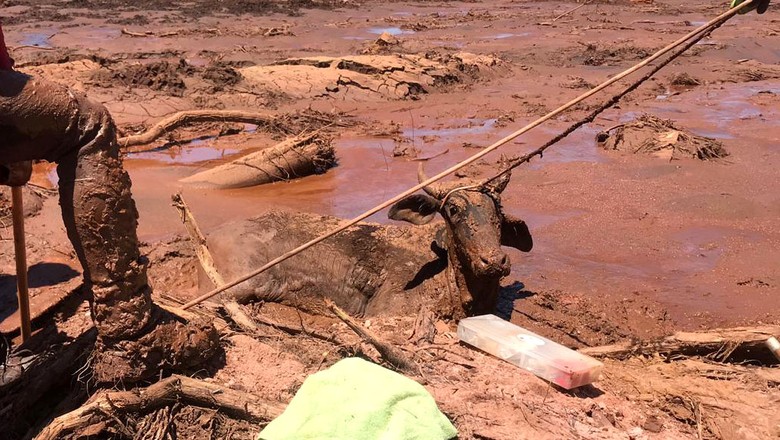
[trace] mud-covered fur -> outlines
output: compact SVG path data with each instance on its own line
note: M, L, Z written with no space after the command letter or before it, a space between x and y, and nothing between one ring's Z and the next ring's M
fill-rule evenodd
M505 181L495 186L457 190L448 195L428 188L429 195L417 194L407 197L393 206L389 213L390 218L411 223L419 226L402 226L361 223L229 290L240 301L258 300L282 302L316 312L323 310L319 298L328 297L354 315L397 315L414 313L422 307L432 307L441 315L457 317L490 312L495 308L500 279L509 273L510 262L500 245L511 246L526 252L532 248L532 239L524 221L504 215L500 206L500 192L507 186ZM259 267L279 255L336 227L341 219L304 213L274 211L257 217L224 225L210 234L208 240L216 265L226 279L234 279ZM445 222L430 224L438 212Z

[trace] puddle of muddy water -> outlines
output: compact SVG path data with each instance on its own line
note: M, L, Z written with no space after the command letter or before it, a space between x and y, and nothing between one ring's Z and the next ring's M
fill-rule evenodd
M126 165L131 175L140 213L139 233L146 241L181 231L181 226L164 197L160 197L160 193L173 193L181 191L205 230L228 221L258 215L272 209L287 209L350 218L414 185L416 181L417 162L392 158L394 140L377 138L353 138L337 140L335 146L338 152L339 165L322 175L316 175L297 180L234 190L216 190L187 187L177 181L200 170L201 166L190 166L182 160L168 161L166 156L160 159L127 160ZM388 222L384 211L367 219L376 222ZM226 160L217 158L207 166L213 166Z
M19 41L18 45L23 46L31 46L43 48L51 48L53 47L50 42L50 38L56 34L53 32L35 32L33 33L24 33Z
M735 137L734 130L741 121L760 119L768 127L780 127L780 108L761 107L749 101L760 93L780 94L780 81L763 81L738 84L726 84L715 90L704 90L696 89L669 97L662 101L656 101L648 104L647 111L657 116L679 121L696 134L719 139L730 139ZM627 122L639 116L639 112L627 112L620 117L620 122Z
M500 40L507 39L515 37L526 37L531 35L531 33L529 32L525 32L521 33L500 33L495 35L491 35L483 38L483 39L487 39Z
M211 142L217 138L213 137L209 137L202 139L196 139L184 144L148 151L136 153L128 153L126 157L129 159L144 160L149 160L162 163L175 164L190 164L221 159L225 159L238 153L240 149L220 148L213 146Z
M468 121L465 126L452 128L420 128L410 127L403 129L402 134L406 137L412 139L424 136L434 136L446 141L454 141L456 137L460 137L466 135L480 135L490 132L495 126L497 119L488 119L480 122L474 121ZM455 122L455 125L463 124L463 122Z
M371 34L380 35L386 33L394 36L407 35L414 34L415 32L411 30L405 30L398 27L373 27L369 28L367 32Z

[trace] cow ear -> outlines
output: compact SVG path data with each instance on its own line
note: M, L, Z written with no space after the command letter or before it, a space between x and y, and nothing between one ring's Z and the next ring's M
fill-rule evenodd
M393 205L389 211L388 216L390 219L409 222L418 225L428 224L435 216L438 210L439 202L434 198L426 195L418 194L414 194L405 198Z
M522 220L505 214L501 229L501 245L513 247L524 252L528 252L532 249L533 245L532 237L526 223Z

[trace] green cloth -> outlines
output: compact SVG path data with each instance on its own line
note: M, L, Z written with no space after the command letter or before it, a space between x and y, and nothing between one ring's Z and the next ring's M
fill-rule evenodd
M345 358L326 370L314 374L308 377L283 413L269 424L259 435L258 440L394 440L399 439L444 440L455 438L457 431L447 418L439 411L434 400L425 388L411 379L359 358Z

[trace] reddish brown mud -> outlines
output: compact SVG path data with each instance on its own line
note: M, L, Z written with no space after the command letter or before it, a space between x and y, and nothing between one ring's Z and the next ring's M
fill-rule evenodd
M179 5L153 1L144 9L128 1L94 2L84 0L56 6L27 1L0 2L6 38L21 70L72 86L106 105L124 134L133 133L178 110L220 108L291 113L305 109L351 115L357 126L326 128L333 135L339 165L324 174L260 187L217 191L184 185L179 180L203 169L278 143L283 136L247 126L237 134L224 135L221 126L179 131L153 145L157 150L125 156L140 216L139 229L155 290L187 301L197 293L197 264L186 242L173 237L184 232L169 195L182 191L205 233L225 222L283 208L350 218L415 184L416 158L436 157L425 163L429 175L444 169L622 70L723 11L726 3L596 1L556 19L581 3L550 1L418 2L313 4L241 10L252 2L197 1ZM499 310L512 321L573 347L655 337L681 330L780 322L774 306L780 295L780 78L780 20L774 3L765 15L743 14L727 23L620 103L515 173L503 197L504 210L527 221L535 240L531 254L508 250L513 263ZM744 409L771 407L777 399L777 380L749 367L728 374L712 363L608 362L608 376L591 391L565 394L508 365L491 362L490 358L455 345L454 350L470 359L446 355L468 367L437 360L427 385L465 438L767 438L779 435L770 413ZM371 352L327 320L305 316L307 325L339 334L353 352L321 342L230 336L223 368L214 367L216 380L287 401L305 376L345 355ZM497 60L491 65L462 63L446 81L421 79L415 93L377 93L356 78L319 87L280 61L315 57L344 58L367 54L411 58L443 68L471 54ZM730 155L717 161L675 160L598 148L596 133L634 120L645 113L673 121L676 128L718 140ZM81 272L61 227L57 203L49 197L38 215L27 220L30 265L57 265L70 274ZM532 150L596 106L598 96L506 145L499 151L510 156ZM15 327L12 246L8 227L2 230L2 311L4 333ZM32 290L34 310L46 310L79 282L76 274L65 281L47 274ZM369 323L391 340L412 323L413 318ZM252 312L297 324L298 314L267 303ZM461 176L483 176L496 169L500 155L494 155L461 172ZM275 83L248 74L273 64ZM437 343L452 342L452 329L440 322ZM39 165L34 181L46 184L51 170ZM392 44L375 43L382 33L393 35ZM379 80L410 84L410 77ZM368 220L388 223L383 212Z

